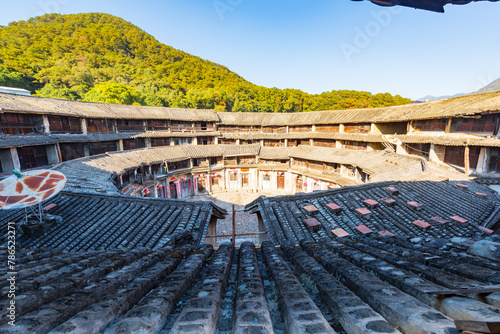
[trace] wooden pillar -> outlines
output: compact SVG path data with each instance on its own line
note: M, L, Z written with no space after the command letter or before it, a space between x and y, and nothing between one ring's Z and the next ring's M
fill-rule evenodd
M468 144L469 144L469 140L467 140L466 143L464 155L465 173L468 174L469 174L470 165L469 158L470 150Z
M450 133L451 129L452 122L452 118L450 118L452 117L448 118L447 124L445 129L445 133Z

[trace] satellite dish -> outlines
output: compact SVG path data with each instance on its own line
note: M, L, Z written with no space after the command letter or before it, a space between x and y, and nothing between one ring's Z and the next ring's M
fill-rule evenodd
M60 172L49 170L39 170L26 172L22 174L16 169L15 174L5 179L0 182L0 209L6 210L9 209L18 209L33 206L53 197L62 190L66 183L66 177Z
M26 223L28 218L27 207L31 209L42 223L42 212L41 203L51 198L60 192L66 184L66 177L60 172L49 170L38 170L22 173L18 170L14 170L14 175L0 181L0 210L19 209L25 208L26 218ZM38 213L30 207L38 204Z
M402 145L402 144L401 140L393 136L387 135L383 135L382 138L388 142L392 144L398 145Z

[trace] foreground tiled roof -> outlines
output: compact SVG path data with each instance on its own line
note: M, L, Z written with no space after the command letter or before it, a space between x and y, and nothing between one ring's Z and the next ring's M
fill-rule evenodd
M158 248L173 242L178 237L182 238L181 233L190 232L194 243L199 243L206 235L208 225L214 210L224 213L222 209L216 207L209 202L144 199L134 197L87 195L71 193L62 193L53 199L44 203L44 208L51 204L57 205L47 212L62 218L62 222L50 224L43 235L33 238L26 235L18 235L17 244L26 247L32 247L76 251L99 249L125 248L130 249L142 246L152 248ZM18 222L23 220L25 210L1 211L0 226L5 229L8 222Z
M489 227L500 220L500 202L495 192L484 186L471 182L450 182L417 181L419 182L384 182L292 196L280 196L271 198L261 197L246 207L253 212L260 212L272 241L279 244L286 240L296 244L302 239L317 241L324 236L335 240L337 235L331 230L342 229L351 236L388 231L397 236L412 237L435 237L442 238L463 237L475 237L487 234L478 226ZM319 222L319 228L314 230L307 227L303 220L313 218ZM339 216L325 205L334 203L340 207ZM313 205L317 210L309 213L304 207ZM364 200L373 200L379 203L370 207ZM399 194L390 194L389 187L397 189ZM446 220L445 224L432 220L436 217ZM415 202L422 205L419 209L408 202ZM394 200L391 205L383 201L387 198ZM359 208L371 211L364 215ZM463 222L452 217L464 218L468 222ZM485 198L475 193L487 194Z
M499 282L500 263L462 254L464 249L454 248L444 252L436 248L423 248L403 240L370 237L357 240L345 240L341 243L326 239L320 243L301 242L300 246L286 243L277 249L271 242L264 242L259 250L246 241L238 251L225 243L215 252L210 245L196 246L187 242L175 248L165 247L159 249L141 248L67 253L48 250L18 250L20 260L17 287L15 328L5 323L0 326L1 333L213 333L398 333L435 333L458 334L454 320L499 322L500 299L497 293L460 295L446 293L461 288L477 288ZM0 288L6 291L10 288L4 276ZM6 318L8 310L4 308L0 312L1 318ZM8 254L3 249L2 258Z

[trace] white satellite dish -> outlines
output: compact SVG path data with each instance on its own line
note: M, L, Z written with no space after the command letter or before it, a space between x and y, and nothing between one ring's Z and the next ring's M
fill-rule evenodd
M387 135L383 135L382 138L386 141L392 144L397 145L402 145L402 144L401 140L393 136Z
M66 183L66 177L60 172L49 170L38 170L22 173L18 170L14 170L14 175L0 181L0 210L19 209L24 208L26 213L26 222L28 217L27 210L29 207L42 223L42 210L41 203L51 198L59 193L64 187ZM38 204L38 214L32 207Z

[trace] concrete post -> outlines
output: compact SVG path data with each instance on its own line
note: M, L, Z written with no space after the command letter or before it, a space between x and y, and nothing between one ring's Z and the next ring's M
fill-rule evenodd
M82 118L81 121L81 126L82 134L87 135L88 133L87 126L87 122L85 118Z
M10 148L13 169L19 169L20 171L21 167L20 162L17 150L16 148Z
M479 173L483 173L487 171L487 164L486 166L487 158L487 149L484 147L483 146L480 150L480 154L479 155L477 164L476 168L476 172Z
M431 144L430 146L429 157L429 161L434 162L442 162L444 159L445 151L446 147L444 146L437 145Z
M44 132L46 134L50 134L50 124L48 119L48 115L43 115L42 118L43 122Z

